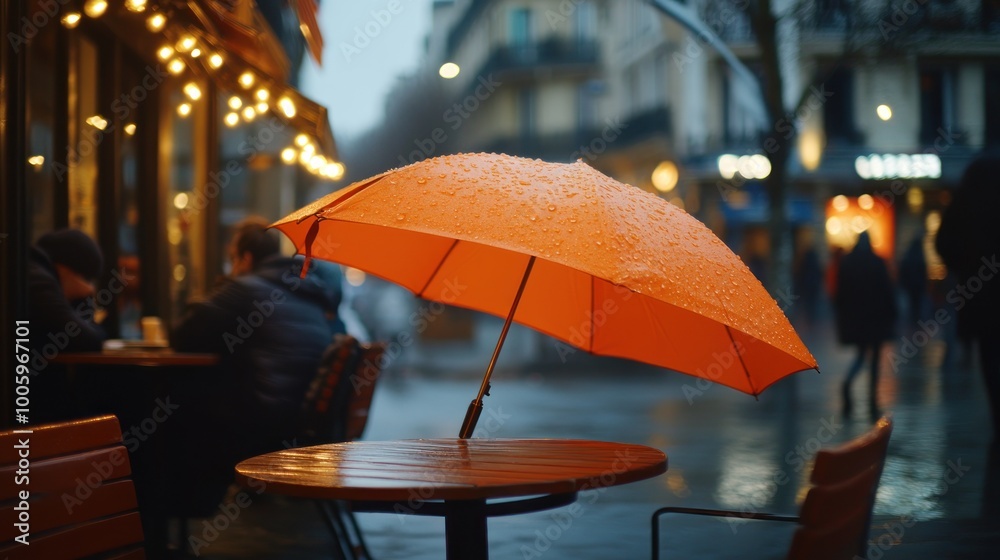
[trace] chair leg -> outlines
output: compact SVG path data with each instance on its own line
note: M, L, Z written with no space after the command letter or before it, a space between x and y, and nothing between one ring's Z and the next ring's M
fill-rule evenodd
M334 505L330 502L317 499L316 504L321 516L326 524L334 541L334 546L335 558L339 560L358 560L350 543L346 528Z
M356 558L359 551L363 560L374 560L366 544L363 534L349 503L341 502L336 502L336 507L344 519L346 519L353 533L352 547L355 553ZM353 544L355 541L357 544Z

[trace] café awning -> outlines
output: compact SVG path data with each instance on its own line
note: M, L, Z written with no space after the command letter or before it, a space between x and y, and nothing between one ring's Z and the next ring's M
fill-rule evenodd
M343 173L326 109L289 84L291 64L280 41L253 0L171 0L151 1L131 0L116 8L109 7L103 19L136 48L155 50L155 56L172 73L179 74L187 70L214 82L220 90L241 98L243 114L248 118L250 110L259 115L270 112L291 126L297 135L305 135L318 156L322 156L320 164L309 166L309 171L336 180ZM306 12L306 21L300 22L308 44L322 44L314 13L303 9L304 2L299 2L291 12L300 17Z

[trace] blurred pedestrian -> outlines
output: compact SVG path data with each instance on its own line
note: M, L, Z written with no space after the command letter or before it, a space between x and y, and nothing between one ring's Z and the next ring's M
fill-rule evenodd
M899 269L899 277L900 285L905 293L908 304L911 326L916 329L918 321L924 317L922 313L927 295L928 280L927 273L927 263L924 252L923 243L923 236L918 234L911 241L900 262Z
M1000 153L994 151L977 157L964 172L951 204L944 212L935 247L951 273L955 273L957 284L954 292L949 292L947 302L953 304L958 314L959 334L977 341L981 368L992 415L993 441L992 447L995 454L1000 446L1000 279L996 279L1000 272L1000 220L996 217L1000 205Z
M69 419L77 416L73 392L65 368L50 363L55 356L63 352L100 351L107 335L94 319L98 311L94 300L96 279L100 276L103 266L103 255L97 243L84 232L74 229L63 229L42 235L29 250L27 269L29 318L33 334L31 338L32 352L31 368L36 376L31 380L33 394L38 397L32 400L32 422L42 423Z
M895 298L895 290L886 262L874 253L868 232L861 232L854 248L842 258L838 269L835 299L835 307L838 333L841 343L857 346L857 356L849 370L842 386L843 409L846 416L852 411L851 385L866 361L870 359L869 409L873 419L880 415L877 400L877 390L881 349L884 342L893 336L897 313Z
M817 251L812 240L811 230L804 230L795 260L793 281L794 285L793 293L800 298L801 309L800 316L806 320L807 324L812 325L815 321L817 315L820 298L823 288L824 274Z

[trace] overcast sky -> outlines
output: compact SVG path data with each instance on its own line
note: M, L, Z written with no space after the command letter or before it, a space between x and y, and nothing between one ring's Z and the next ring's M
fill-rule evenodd
M340 143L360 134L380 121L386 94L397 76L415 67L423 53L423 41L429 27L432 0L321 0L319 20L324 41L323 67L319 69L308 55L302 73L302 88L304 93L328 108L334 135Z

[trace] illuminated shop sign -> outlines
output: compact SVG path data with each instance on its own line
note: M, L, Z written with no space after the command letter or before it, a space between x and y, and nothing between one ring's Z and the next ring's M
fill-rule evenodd
M936 154L872 154L867 156L859 156L855 161L855 170L862 179L892 179L941 178L941 160Z

